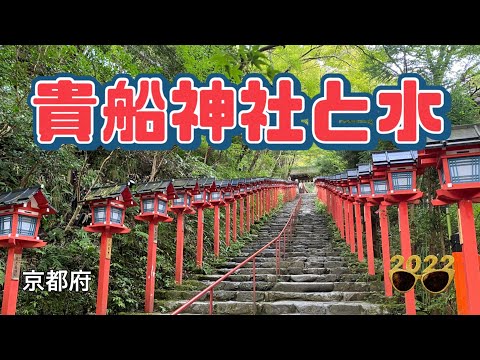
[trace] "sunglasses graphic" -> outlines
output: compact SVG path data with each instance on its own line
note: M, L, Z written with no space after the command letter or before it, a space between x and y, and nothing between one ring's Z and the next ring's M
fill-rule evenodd
M446 290L452 281L454 273L453 264L455 259L450 255L446 255L441 258L440 262L446 262L445 266L440 269L434 268L438 261L437 257L433 255L428 255L424 260L425 263L431 262L421 274L416 274L419 270L421 266L421 258L417 255L413 255L408 258L406 264L406 269L401 268L404 262L404 257L400 255L396 255L391 258L391 262L398 261L393 268L389 271L389 277L393 287L399 292L403 293L407 292L413 288L419 279L423 286L428 292L435 294L440 293Z

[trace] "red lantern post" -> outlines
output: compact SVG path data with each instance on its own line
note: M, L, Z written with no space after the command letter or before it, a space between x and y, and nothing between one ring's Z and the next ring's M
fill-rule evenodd
M340 226L340 233L343 239L345 239L347 244L350 245L350 241L351 237L350 235L349 218L350 214L349 213L349 208L348 201L350 192L348 184L348 176L346 171L340 174L339 192L338 190L341 205L340 209L341 213Z
M7 261L4 280L4 287L2 305L2 315L15 315L21 271L21 260L23 248L37 248L45 246L47 243L38 238L38 233L42 216L47 215L56 214L56 210L49 204L40 187L38 186L24 189L20 189L0 194L0 247L7 247Z
M253 186L252 179L248 179L250 180L246 180L246 190L247 194L246 199L246 224L247 232L250 232L250 228L252 223L253 223L251 213L251 201L253 193Z
M112 235L129 233L130 229L124 226L126 208L138 205L133 199L129 188L126 184L100 187L95 188L86 196L85 201L91 207L92 221L91 225L82 228L88 232L96 232L101 233L100 254L100 259L98 277L98 284L96 310L96 315L105 315L107 311L108 296L109 278L112 244Z
M219 185L223 193L223 199L226 212L225 213L225 243L227 247L230 246L230 232L231 228L230 213L230 204L234 202L234 195L233 190L231 186L231 180L223 180Z
M196 264L198 268L202 268L203 264L203 255L204 221L204 217L203 210L207 208L213 208L213 205L209 203L211 190L215 188L215 178L202 178L198 179L199 189L199 193L194 195L192 205L196 209L197 213L197 249Z
M251 198L251 225L253 225L257 219L258 215L257 207L258 201L258 191L257 187L258 187L257 183L257 179L252 179L251 182L252 191Z
M237 200L241 199L240 190L240 179L233 179L231 183L234 198L232 204L233 219L232 230L232 241L236 243L237 237L237 228L238 230L237 221Z
M210 196L210 202L214 207L214 255L218 258L220 251L220 207L225 206L224 195L223 190L221 187L222 180L218 180L215 189L212 189Z
M175 213L177 217L176 258L176 264L175 281L178 285L182 283L183 273L183 259L184 237L184 214L194 214L195 211L192 207L192 199L193 195L198 194L199 190L197 179L180 179L172 181L176 192L176 196L169 210Z
M367 250L367 256L368 272L371 276L375 274L374 258L373 243L372 226L371 219L371 210L372 204L366 201L372 194L371 184L372 168L371 163L367 163L363 164L358 164L358 170L359 186L358 184L359 194L356 201L364 204L364 214L365 230Z
M370 186L372 193L370 197L367 197L367 202L366 206L370 209L374 206L379 206L379 215L381 234L382 262L383 266L385 296L390 297L393 295L393 289L389 278L390 262L389 232L388 223L387 203L384 200L384 195L389 191L386 170L382 168L377 168L373 165L372 170L372 177L370 181Z
M239 195L236 196L240 196L240 234L242 237L245 230L244 212L245 214L245 199L248 196L246 188L246 180L244 179L240 179L239 182Z
M437 197L431 204L438 206L458 203L459 240L461 252L457 251L454 258L462 261L455 261L456 283L457 303L463 307L457 309L465 314L480 315L480 274L474 214L472 204L480 202L480 125L464 125L452 127L450 137L445 141L428 140L425 149L418 153L422 166L436 166L441 188L437 190Z
M416 166L417 160L417 151L390 151L373 153L372 154L373 167L380 169L385 169L387 172L389 191L384 197L386 204L388 205L398 204L398 216L400 232L400 243L402 256L407 260L411 255L411 251L410 232L408 214L408 203L418 204L419 200L423 195L422 191L417 191L416 184L416 180L417 170ZM416 310L414 288L405 294L406 312L409 315L416 315ZM405 262L404 268L407 266Z
M264 206L264 215L268 215L270 212L270 195L271 183L271 179L265 179L264 185L263 186Z
M135 193L140 200L140 214L134 217L137 220L149 223L149 233L147 259L146 284L145 299L145 312L149 313L153 312L154 304L155 279L156 275L156 260L158 229L158 223L163 222L167 223L174 221L168 214L168 200L175 198L175 191L172 183L169 179L164 181L152 182L138 184Z
M356 202L356 198L358 194L357 183L357 169L347 169L348 183L350 192L350 196L347 198L348 202L349 212L349 227L351 252L354 253L355 251L355 226L354 205ZM360 253L363 253L363 246L360 250L361 245L361 241L357 244L357 248L360 258ZM355 206L356 215L357 220L359 216L359 209ZM357 222L357 237L359 232L358 223L358 219Z
M339 222L340 232L341 237L346 240L347 244L349 244L349 235L347 237L347 229L349 234L349 230L347 225L348 223L348 204L347 200L349 196L348 177L347 172L340 173L340 180L338 189L339 205L340 218Z

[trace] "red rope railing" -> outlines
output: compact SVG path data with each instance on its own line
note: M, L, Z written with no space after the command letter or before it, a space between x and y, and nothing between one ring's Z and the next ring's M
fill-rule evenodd
M213 306L214 288L249 262L252 261L252 288L253 294L252 298L254 307L256 310L256 262L255 260L257 256L272 245L275 244L276 254L276 276L280 275L280 254L282 250L281 242L283 239L283 256L285 253L287 238L290 240L294 226L295 226L297 215L301 206L302 198L300 197L291 213L287 222L281 231L275 238L258 250L210 285L200 292L187 302L171 313L171 315L177 315L181 313L209 292L209 315L213 314Z

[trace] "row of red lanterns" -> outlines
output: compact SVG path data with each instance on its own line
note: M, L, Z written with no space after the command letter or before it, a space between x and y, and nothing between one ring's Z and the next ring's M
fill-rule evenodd
M250 226L278 205L279 194L283 194L283 202L292 200L296 195L296 184L291 181L267 178L220 180L211 178L167 180L139 184L134 192L140 203L140 213L134 218L149 223L149 231L145 309L146 313L153 311L158 222L173 222L169 212L174 213L177 221L176 284L182 283L183 264L184 214L198 214L197 245L197 266L202 268L203 248L203 209L214 208L214 256L220 256L220 207L226 207L225 242L228 247L230 243L230 206L233 205L233 241L237 240L237 199L240 203L240 235L250 231ZM56 214L56 210L49 204L40 187L33 187L0 194L0 247L8 247L8 254L1 314L15 314L20 274L21 255L23 248L43 247L47 244L38 238L41 216L51 214ZM128 185L114 185L94 188L85 199L91 210L91 225L84 227L84 231L101 233L100 254L96 314L106 314L107 308L110 263L113 234L124 234L131 231L124 225L126 208L138 205Z
M350 169L345 172L330 176L315 178L318 198L327 205L327 209L332 215L341 235L350 247L352 252L358 251L358 261L363 261L363 234L361 206L364 206L365 237L367 248L368 274L375 275L373 252L371 213L372 206L379 206L385 296L392 296L392 286L389 279L390 259L389 236L387 206L398 205L401 254L406 260L411 255L410 232L408 213L408 204L418 204L423 195L417 188L416 177L428 167L436 166L440 183L436 198L431 204L437 206L459 203L459 229L462 248L455 256L455 277L458 314L480 314L480 275L475 226L473 214L472 202L480 202L480 130L475 126L468 133L475 137L475 142L470 138L461 138L459 134L465 135L465 126L452 127L452 133L449 139L443 142L429 141L423 151L388 151L372 153L372 163L358 164L356 169ZM406 314L416 314L414 289L405 293Z

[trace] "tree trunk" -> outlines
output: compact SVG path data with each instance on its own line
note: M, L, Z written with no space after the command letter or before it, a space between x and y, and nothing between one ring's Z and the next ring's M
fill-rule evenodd
M98 171L97 175L89 189L86 193L81 202L79 202L73 214L65 228L65 232L69 231L71 227L79 213L86 198L98 182L102 173L103 169L105 165L112 156L115 151L116 150L112 150L109 154L103 161Z
M255 153L249 168L248 171L248 172L252 172L253 168L254 170L255 165L259 158L261 151L255 151Z
M270 177L273 177L278 167L279 161L281 157L282 153L282 150L280 150L278 155L274 164L274 166L271 172Z
M211 151L211 147L208 145L207 144L207 149L205 153L204 162L204 164L207 164L207 162L209 155Z
M152 162L152 166L150 175L149 180L150 182L155 180L155 178L163 163L164 157L164 156L159 157L161 156L159 155L164 155L164 153L162 152L155 152L154 157Z
M294 152L293 151L293 156L290 163L288 165L287 177L291 176L290 175L290 173L296 158L296 154L298 153Z

